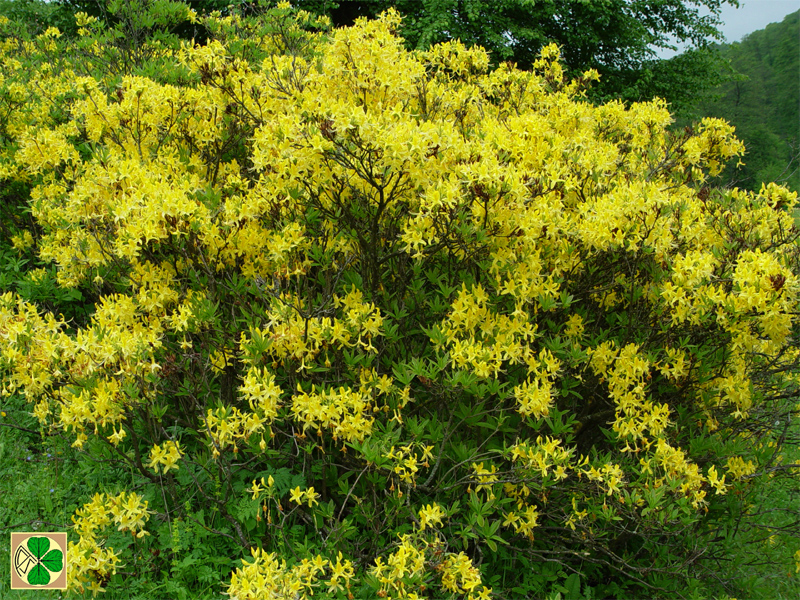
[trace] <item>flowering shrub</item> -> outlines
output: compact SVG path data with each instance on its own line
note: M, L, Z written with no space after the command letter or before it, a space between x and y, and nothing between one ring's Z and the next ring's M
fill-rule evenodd
M25 39L3 22L0 177L27 189L33 224L16 223L15 245L47 263L60 288L78 290L92 306L90 317L69 320L15 292L0 296L2 393L25 398L45 429L69 432L76 447L111 457L133 471L145 496L98 496L78 513L74 587L99 590L124 556L97 543L95 529L114 520L153 550L137 570L159 569L159 541L141 537L146 515L175 535L188 520L216 536L214 552L239 560L225 588L234 599L297 595L490 598L493 591L541 595L569 571L601 591L655 594L701 573L723 523L746 517L748 490L780 462L783 425L794 410L798 284L796 194L773 184L756 193L711 188L709 178L744 151L727 124L714 118L675 133L665 103L590 105L581 94L597 73L565 81L556 46L545 47L531 73L503 64L492 72L486 52L454 42L409 54L396 35L397 13L332 32L323 21L283 5L259 17L210 15L201 19L211 38L203 46L153 34L136 53L94 19L78 14L79 39L64 41L56 30Z

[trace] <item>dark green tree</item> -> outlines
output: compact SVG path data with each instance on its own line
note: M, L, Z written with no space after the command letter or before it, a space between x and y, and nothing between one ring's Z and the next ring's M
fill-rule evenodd
M70 31L75 29L74 20L70 7L60 3L50 2L44 2L40 0L0 0L0 14L20 25L24 24L32 34L37 34L52 26L57 27L62 31Z

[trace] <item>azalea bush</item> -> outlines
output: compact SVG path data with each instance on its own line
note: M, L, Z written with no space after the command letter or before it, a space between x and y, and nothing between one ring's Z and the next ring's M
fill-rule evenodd
M671 595L717 571L731 530L751 516L751 499L790 467L782 459L796 405L798 262L795 194L773 184L756 193L708 187L707 180L744 152L728 124L715 118L675 133L665 103L591 105L583 95L598 74L565 80L556 46L546 46L530 72L506 63L491 71L486 51L451 42L414 54L403 49L396 12L342 30L285 4L256 15L197 15L179 3L120 3L114 27L78 13L76 39L52 29L29 36L12 22L1 23L0 168L7 245L31 264L0 299L0 368L7 401L25 402L46 435L67 435L80 456L127 469L116 489L101 489L76 512L68 556L70 587L78 592L154 580L178 597L176 580L234 598L295 597L487 598L526 594ZM181 42L169 29L184 20L197 21L210 33L206 44Z

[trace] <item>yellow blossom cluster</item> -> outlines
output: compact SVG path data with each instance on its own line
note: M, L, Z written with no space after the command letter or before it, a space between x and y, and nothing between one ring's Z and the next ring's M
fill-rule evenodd
M384 560L383 556L376 558L370 573L381 584L377 595L381 598L419 600L428 596L424 592L430 584L429 577L432 571L440 576L442 589L447 592L460 594L469 600L487 600L491 595L491 589L482 585L480 573L469 558L463 553L445 553L442 541L437 537L430 539L422 534L424 528L421 524L417 531L411 534L400 534L398 547ZM420 513L430 514L438 507L428 507ZM424 521L428 524L437 524L438 520L429 520Z
M292 359L301 361L301 369L306 368L306 363L312 363L323 351L329 364L328 350L357 347L369 351L374 351L373 340L381 334L382 319L381 312L374 305L363 301L363 294L360 290L354 289L343 297L335 295L333 299L334 306L340 310L342 318L318 317L304 317L304 311L308 309L300 298L283 293L276 297L266 318L268 325L262 328L254 327L247 334L243 332L240 339L240 349L244 355L256 354L264 360L271 360L275 366Z
M542 477L547 477L551 470L556 480L564 479L567 475L567 469L570 468L570 462L575 450L562 447L562 441L554 438L538 436L534 445L528 442L518 443L511 447L510 452L512 462L531 472L535 471Z
M178 460L183 456L183 452L181 451L179 442L169 440L160 445L155 444L150 452L150 462L148 466L153 469L158 474L161 467L163 470L164 475L171 469L179 470L179 466L177 464Z
M413 443L398 447L392 446L388 452L383 455L384 458L389 460L393 474L397 475L402 483L416 485L416 477L420 467L429 467L432 456L433 446L417 443Z
M457 554L448 556L439 568L442 573L442 587L446 590L453 593L464 594L469 598L473 598L480 599L481 595L488 596L488 589L477 590L481 583L480 571L473 565L471 560L461 551Z
M658 439L653 461L658 463L665 472L668 480L675 480L680 483L680 492L691 498L693 506L696 508L705 503L706 491L701 489L704 482L708 481L717 488L717 493L724 493L723 482L716 478L716 470L709 470L709 478L704 477L696 464L690 464L686 459L686 453L678 448L673 448L665 439Z
M152 511L147 510L148 503L135 493L122 492L116 496L97 494L81 508L77 510L73 519L73 529L79 536L79 542L70 542L67 554L68 589L82 592L88 587L94 595L104 590L103 583L115 573L120 564L120 554L110 547L105 547L105 536L103 532L106 527L116 525L118 530L128 532L139 538L149 534L143 528Z
M303 425L304 430L311 429L318 431L325 429L330 430L334 440L343 439L349 441L362 440L371 433L374 420L372 413L373 406L371 397L357 390L341 387L337 389L322 390L318 392L313 389L310 393L300 393L293 397L291 411L296 420Z
M252 487L248 490L252 493L252 500L260 499L262 490L263 491L266 489L268 493L271 491L274 485L274 478L271 474L266 481L262 476L260 484L254 479L252 483Z
M489 496L491 499L494 495L491 488L500 481L496 475L498 468L494 465L484 466L483 462L479 463L474 463L471 465L473 472L473 478L477 483L476 492L487 490Z
M428 527L441 525L442 519L446 514L438 504L434 503L433 504L429 504L419 510L418 514L420 523L419 527L420 531L424 531Z
M220 407L215 409L209 409L205 416L206 430L208 437L208 441L212 454L216 459L228 446L233 446L235 452L238 452L237 442L242 441L247 442L253 434L263 434L269 419L255 412L243 411L235 407ZM267 446L262 437L262 450Z
M602 484L605 488L607 497L620 490L620 486L624 483L624 473L620 465L608 462L604 464L599 468L592 466L586 468L581 472L586 476L588 480Z
M252 562L243 559L243 565L232 573L227 593L233 600L259 600L265 598L299 598L306 599L312 597L317 589L321 588L332 594L343 591L348 591L355 574L351 561L344 559L340 552L335 562L318 555L311 559L305 558L297 564L289 566L285 560L279 560L276 555L259 548L251 548Z
M258 413L264 417L272 419L276 417L279 406L281 391L280 387L276 384L274 375L264 368L251 367L244 377L243 382L239 389L241 395L248 403L252 411Z
M646 390L651 368L650 362L639 353L639 349L632 343L617 351L613 343L607 342L595 348L588 350L593 371L600 376L608 379L609 396L615 401L617 417L613 427L623 439L635 441L650 435L657 437L663 433L669 423L669 408L665 403L657 404L647 399Z
M308 507L310 508L315 504L319 504L317 499L321 496L317 493L316 493L313 486L305 490L301 490L299 486L290 491L291 495L291 501L299 505L305 501L308 502Z
M728 457L726 466L729 473L731 474L733 478L738 479L751 475L756 472L756 465L751 461L746 461L742 458L738 456Z
M468 291L464 285L452 306L452 312L445 324L444 330L449 342L451 359L459 368L471 368L478 377L496 376L502 368L504 362L521 362L530 357L531 349L529 343L534 338L535 330L528 321L524 314L510 317L494 313L487 305L488 297L485 290L480 286Z
M520 500L518 503L518 510L506 512L503 524L504 527L511 527L517 533L525 536L532 540L534 539L533 531L539 524L539 511L535 505Z
M65 334L66 324L49 314L42 316L33 305L6 293L0 299L0 331L5 340L3 353L4 365L11 373L4 387L4 394L17 392L36 400L35 414L42 424L54 422L77 433L75 445L81 446L87 438L87 430L104 435L116 445L126 436L122 426L128 407L138 401L139 394L147 395L151 388L133 388L130 384L134 381L153 376L161 368L154 360L155 351L161 344L161 328L158 320L144 317L132 299L126 296L111 296L104 298L98 306L91 325L73 337Z

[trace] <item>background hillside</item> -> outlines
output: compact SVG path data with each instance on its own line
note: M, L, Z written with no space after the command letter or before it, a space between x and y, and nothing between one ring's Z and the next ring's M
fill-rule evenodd
M735 74L732 79L719 86L713 99L701 103L693 113L680 120L684 122L703 116L723 117L736 127L737 135L746 145L747 151L741 167L730 166L723 176L724 183L758 191L763 181L778 181L794 190L800 189L800 170L797 165L800 151L800 10L789 15L780 23L774 23L747 36L740 42L722 45L721 54Z

